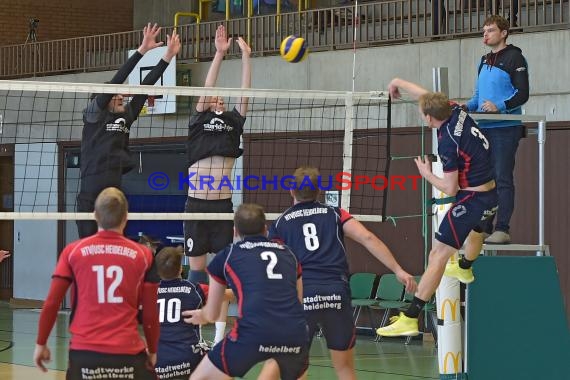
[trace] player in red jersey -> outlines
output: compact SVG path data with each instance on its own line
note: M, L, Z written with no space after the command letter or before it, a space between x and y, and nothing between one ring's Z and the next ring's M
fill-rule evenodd
M69 287L73 285L73 293L70 329L71 335L67 379L112 379L118 378L144 380L157 378L154 371L159 333L159 324L157 308L157 289L159 280L151 251L146 247L123 237L123 231L127 222L127 201L123 193L117 188L105 188L95 200L95 217L99 229L96 234L69 244L60 255L52 280L51 286L39 319L39 327L33 361L40 370L47 371L45 365L50 359L50 351L46 343L57 316L58 309ZM143 307L143 326L146 342L140 336L137 329L137 315L139 302Z

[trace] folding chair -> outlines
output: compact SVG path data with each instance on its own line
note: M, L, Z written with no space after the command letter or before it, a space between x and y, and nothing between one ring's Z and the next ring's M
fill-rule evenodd
M351 302L353 309L353 320L356 327L362 308L366 308L370 322L374 329L372 317L369 307L377 302L376 300L372 298L374 284L378 275L371 273L355 273L351 275L349 282L351 293Z

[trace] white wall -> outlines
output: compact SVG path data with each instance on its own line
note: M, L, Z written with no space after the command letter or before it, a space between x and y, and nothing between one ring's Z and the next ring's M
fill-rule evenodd
M46 297L58 254L57 247L57 221L42 221L16 220L14 224L14 280L13 297L20 299L42 300ZM19 212L57 212L57 146L53 143L40 143L36 144L15 144L15 178L14 211Z

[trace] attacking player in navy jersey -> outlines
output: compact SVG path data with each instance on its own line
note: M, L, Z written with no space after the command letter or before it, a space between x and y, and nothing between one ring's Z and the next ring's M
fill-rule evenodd
M435 234L435 240L429 256L429 262L414 298L407 311L391 319L395 323L377 330L378 334L383 336L418 335L418 317L425 303L433 296L444 274L457 278L464 283L471 283L474 279L471 266L480 253L483 242L481 223L487 218L495 213L497 208L497 197L488 142L475 123L460 106L451 106L448 97L441 93L432 93L413 83L396 78L388 85L392 98L400 98L400 88L419 100L419 109L422 117L429 127L438 129L438 153L442 161L444 174L442 178L432 173L430 160L417 157L415 161L421 175L439 190L448 195L456 197L456 201L450 208ZM446 266L450 257L464 245L465 255L459 261Z
M210 278L209 299L204 308L182 313L187 317L187 322L201 324L214 321L220 313L224 290L228 285L236 296L238 304L238 316L233 328L222 341L215 345L191 376L192 380L212 380L242 377L257 363L273 358L278 364L282 380L295 380L306 370L308 363L308 330L300 300L302 296L301 268L294 254L285 246L276 242L269 241L266 236L265 215L261 206L253 204L242 204L237 209L234 220L235 234L241 239L218 253L207 268Z
M233 213L231 184L232 172L236 159L242 155L243 151L240 147L240 138L242 134L248 107L248 97L241 97L233 110L227 111L223 98L215 96L201 96L196 106L196 111L190 118L187 146L188 172L188 196L185 206L185 213ZM184 227L185 255L189 256L190 271L187 278L193 282L206 283L208 278L206 273L207 253L216 253L232 242L233 236L233 224L231 220L185 220ZM205 87L215 87L217 79L224 57L231 45L232 39L227 37L225 26L221 25L217 28L215 43L216 51L205 80ZM251 88L251 49L240 36L236 41L242 53L242 88ZM216 322L216 335L214 341L217 342L223 338L226 324L225 317ZM224 309L227 310L228 305L224 304ZM228 312L221 312L224 317Z
M396 274L398 279L405 285L408 291L414 291L416 286L414 278L401 268L386 245L346 211L340 208L328 206L317 201L319 193L318 181L319 171L313 167L300 167L294 173L296 188L290 191L295 203L270 226L269 237L286 244L295 254L303 269L303 301L305 314L309 324L310 338L321 327L331 353L332 361L339 379L356 379L353 348L355 344L355 328L352 316L351 299L349 284L349 271L345 248L344 237L347 236L361 244L375 257ZM274 378L275 366L270 362L264 367L264 375Z

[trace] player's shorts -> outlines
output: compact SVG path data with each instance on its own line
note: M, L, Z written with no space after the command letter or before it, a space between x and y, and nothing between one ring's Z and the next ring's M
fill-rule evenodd
M184 224L185 252L187 256L195 257L202 256L208 253L216 253L224 248L233 241L233 220L186 220ZM188 197L185 206L185 212L208 213L233 213L233 205L231 199L213 200L207 200L190 197Z
M182 342L182 344L178 343L163 344L159 346L157 361L155 368L156 373L159 379L177 380L180 379L188 380L191 372L195 370L202 359L210 349L205 343L198 343L190 346Z
M69 350L69 366L67 372L66 380L81 380L100 379L104 380L121 379L152 380L156 380L156 374L153 368L148 368L147 356L144 351L138 354L133 355L123 354L106 354L97 352L82 350Z
M92 213L94 209L95 200L97 195L88 193L79 193L77 197L77 204L76 206L77 212L87 212ZM93 220L77 220L76 223L78 230L79 237L82 238L93 235L93 234L97 233L98 229L97 223Z
M467 237L471 231L479 232L483 232L482 222L496 213L498 198L496 188L486 192L477 192L460 190L456 195L456 201L450 208L441 222L438 230L435 235L435 239L453 248L460 249Z
M277 344L265 345L257 343L243 343L239 340L233 341L227 336L212 348L208 355L211 362L220 370L230 377L243 377L255 364L263 362L269 359L275 359L279 366L282 380L296 380L307 370L308 366L309 351L308 346L308 337L304 335L301 340L304 344L294 345L289 344L287 345Z
M350 289L348 284L339 283L334 285L320 286L303 285L303 289L304 297L303 301L306 318L309 326L309 335L312 339L320 327L329 349L340 351L345 351L354 347L356 338L352 312Z
M101 191L108 187L115 187L120 188L121 184L121 167L116 167L116 168L105 170L94 175L89 175L81 178L80 183L80 191L77 197L77 212L84 212L93 213L95 201ZM97 223L93 220L77 220L76 223L78 230L79 237L82 238L95 234L98 230Z

